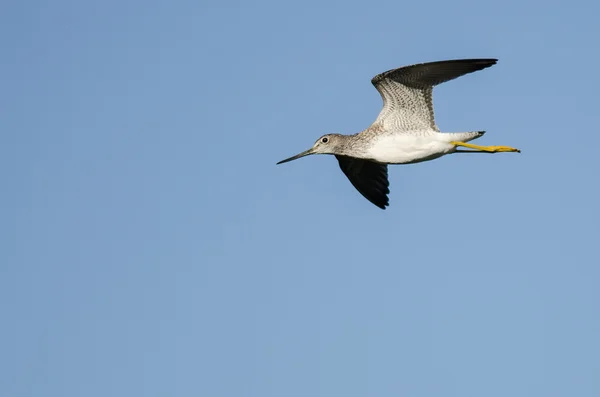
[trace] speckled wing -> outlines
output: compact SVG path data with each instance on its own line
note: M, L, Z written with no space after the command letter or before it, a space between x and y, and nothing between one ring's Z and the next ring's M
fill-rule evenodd
M389 192L388 170L386 164L380 164L366 160L343 156L336 155L341 169L348 178L354 187L368 200L379 208L384 209L389 203L388 196Z
M439 131L435 122L432 95L433 87L437 85L476 71L484 69L496 64L497 59L464 59L433 62L412 65L388 71L375 76L371 81L380 94L383 100L383 108L371 128L381 129L388 131L431 130Z

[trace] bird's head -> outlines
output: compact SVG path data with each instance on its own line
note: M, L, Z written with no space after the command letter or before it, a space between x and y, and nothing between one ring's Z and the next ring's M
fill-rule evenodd
M306 156L314 154L332 154L339 153L338 149L342 143L341 134L328 134L322 136L314 143L313 147L296 155L281 161L276 164L281 164L287 162Z

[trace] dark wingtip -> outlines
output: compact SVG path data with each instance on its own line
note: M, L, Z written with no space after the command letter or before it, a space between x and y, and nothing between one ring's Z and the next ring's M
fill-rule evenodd
M383 200L378 200L380 201L368 199L374 204L374 205L383 210L385 210L389 205L389 199L387 195L387 193L383 198Z

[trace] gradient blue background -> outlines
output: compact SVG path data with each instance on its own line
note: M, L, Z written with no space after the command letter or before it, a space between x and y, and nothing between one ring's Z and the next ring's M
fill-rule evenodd
M2 84L0 92L1 265L0 270L0 396L182 396L229 397L384 396L548 396L600 396L599 188L598 75L599 7L590 1L321 2L114 1L12 1L1 4ZM449 156L429 163L390 167L391 207L382 212L356 193L331 156L315 156L277 167L274 163L311 146L320 135L331 132L354 133L371 124L382 102L369 80L377 73L411 63L465 57L498 57L498 65L435 89L436 120L443 131L488 130L479 143L517 146L523 154Z

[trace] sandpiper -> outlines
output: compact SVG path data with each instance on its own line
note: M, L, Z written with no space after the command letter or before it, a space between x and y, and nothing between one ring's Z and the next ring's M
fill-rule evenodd
M433 87L440 84L470 73L487 68L497 63L497 59L460 59L417 64L391 70L377 75L371 81L383 99L383 107L374 123L363 131L353 135L329 134L321 136L310 149L277 163L285 163L312 154L333 154L337 159L341 169L356 189L368 200L379 208L384 209L389 205L389 186L387 164L409 164L432 160L451 153L479 153L520 152L520 150L506 146L482 146L466 143L482 136L486 131L441 133L435 122L432 97ZM456 149L463 146L469 150Z

